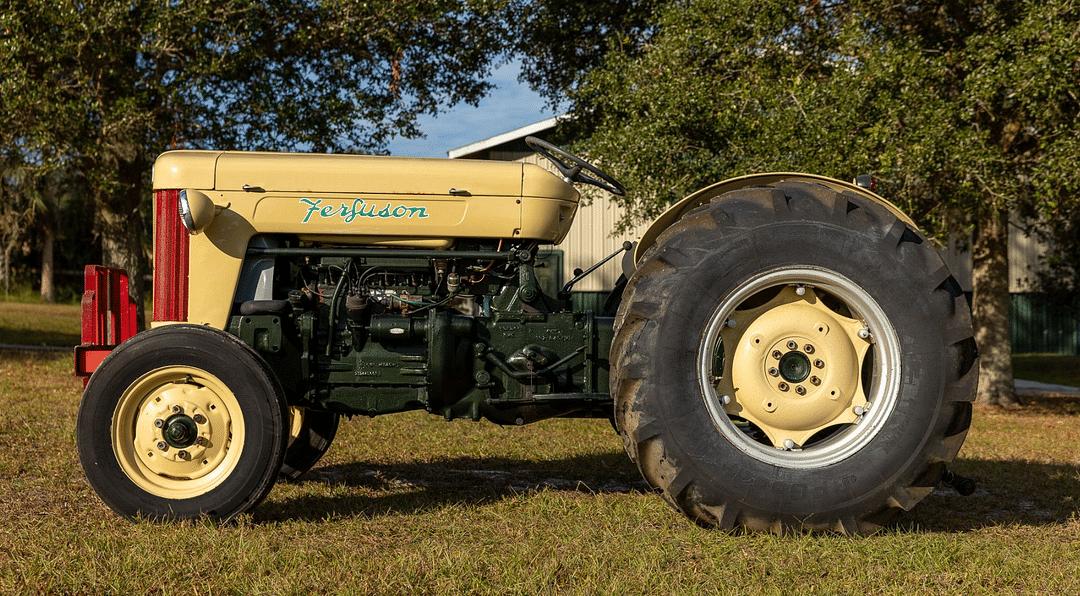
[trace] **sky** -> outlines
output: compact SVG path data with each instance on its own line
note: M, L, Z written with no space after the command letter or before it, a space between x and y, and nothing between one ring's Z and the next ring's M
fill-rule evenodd
M554 113L549 109L545 109L545 100L517 80L520 63L511 63L496 69L490 79L497 87L475 107L463 103L435 117L423 116L419 121L419 128L425 134L425 138L413 139L395 139L387 145L391 155L409 157L447 157L447 151L463 146L552 117Z

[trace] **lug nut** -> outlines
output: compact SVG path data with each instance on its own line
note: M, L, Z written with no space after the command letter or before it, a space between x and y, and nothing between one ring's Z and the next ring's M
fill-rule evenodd
M161 419L155 419L153 425L157 428L163 428L165 422Z
M166 451L168 447L167 443L164 441L159 441L156 443L156 447L161 451Z
M815 386L820 386L821 382L820 378L816 376L811 376L809 380L811 384Z
M199 414L195 414L193 417L194 422L198 424L202 424L206 422L206 418L203 415Z
M782 357L782 353L778 350L774 350L771 354L773 358L778 360Z
M795 387L795 391L799 396L804 395L806 394L806 390L803 386L799 385Z
M823 368L825 365L824 361L820 359L815 359L814 362L814 366L817 368Z
M177 454L178 458L186 460L189 456L188 452L184 450L180 450Z
M798 345L797 344L794 340L789 340L786 345L789 350L793 350L797 349Z
M174 405L171 407L171 411L175 414L179 414L184 410L181 406L177 404L178 405Z
M778 368L772 367L768 369L768 373L770 376L777 377L779 374Z
M207 442L205 438L200 436L196 438L195 443L196 445L201 446L205 446Z
M815 349L812 344L806 344L804 347L804 351L808 354L810 354L814 353Z
M780 382L778 385L778 389L781 391L788 391L789 387L789 385L785 382Z

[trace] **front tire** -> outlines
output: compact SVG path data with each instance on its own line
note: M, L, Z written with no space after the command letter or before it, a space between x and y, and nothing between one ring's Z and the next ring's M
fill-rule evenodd
M123 517L158 520L206 517L226 521L254 508L270 492L282 463L286 442L286 403L278 382L259 355L231 335L212 328L188 325L172 325L141 333L115 349L95 371L82 397L76 429L80 461L91 485L106 504Z
M855 193L841 193L817 184L786 182L774 186L733 191L697 209L669 228L644 257L624 296L611 353L617 424L628 451L645 477L670 503L700 524L757 530L811 529L870 534L899 511L910 509L933 489L966 436L977 377L976 354L968 308L959 287L927 240L881 205Z

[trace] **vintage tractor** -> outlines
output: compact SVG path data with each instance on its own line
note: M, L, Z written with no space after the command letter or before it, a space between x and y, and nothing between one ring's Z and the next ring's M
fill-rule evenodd
M76 373L88 378L76 423L80 459L91 485L111 508L130 519L232 518L257 506L279 477L298 478L329 449L342 415L375 415L421 409L440 416L520 425L556 416L610 418L645 479L672 505L700 524L756 530L816 529L865 534L922 500L941 481L967 433L978 368L969 310L961 289L927 238L896 207L863 186L805 174L757 174L709 186L671 207L638 239L627 281L614 289L604 312L574 312L568 282L561 292L544 293L535 271L538 247L561 242L579 207L575 181L625 193L608 174L546 142L530 138L530 146L554 163L561 176L533 164L361 156L197 151L165 152L154 165L154 316L149 330L137 333L124 272L88 266L82 344L76 350Z

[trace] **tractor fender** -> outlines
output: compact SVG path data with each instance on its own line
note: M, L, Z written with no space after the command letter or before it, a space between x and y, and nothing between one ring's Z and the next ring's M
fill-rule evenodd
M769 186L786 181L802 181L825 185L839 192L852 192L881 204L900 219L914 228L918 228L911 219L891 202L871 191L857 185L828 177L810 174L783 172L773 172L748 175L730 179L712 185L697 191L671 206L654 221L641 236L635 248L633 260L636 264L664 231L690 211L714 198L730 191L752 186Z

